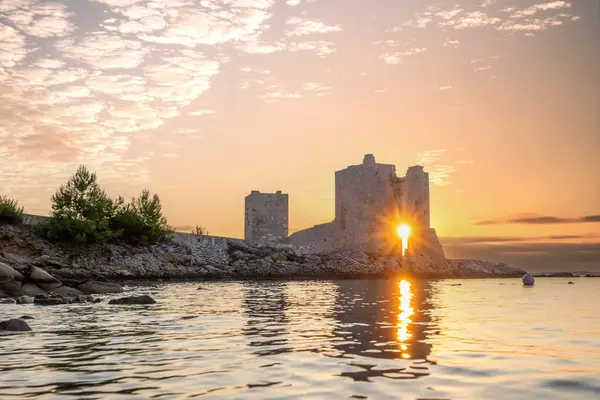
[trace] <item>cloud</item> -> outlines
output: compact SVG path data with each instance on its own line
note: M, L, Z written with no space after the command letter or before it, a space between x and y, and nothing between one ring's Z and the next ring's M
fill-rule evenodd
M70 38L59 41L55 45L56 49L66 58L84 63L91 67L101 70L110 69L129 69L137 67L143 62L145 57L149 52L149 48L143 45L143 43L137 40L125 39L116 34L108 33L92 33L77 39Z
M564 22L556 18L547 18L545 19L539 19L529 20L523 23L513 21L509 21L504 23L497 28L498 30L513 31L513 32L520 31L524 31L528 32L535 31L542 31L547 29L553 26L560 26Z
M573 16L569 14L561 13L543 18L536 18L539 13L558 12L573 5L570 1L555 1L536 4L522 9L506 8L499 10L492 10L497 2L493 0L484 0L477 9L466 10L456 6L444 9L438 6L429 6L422 12L414 14L413 18L400 24L398 30L402 27L425 28L432 24L436 25L444 29L449 27L458 30L487 27L495 27L498 31L523 32L529 36L535 31L542 31L554 26L561 26L565 21L576 22L580 16ZM505 15L495 15L499 12ZM506 14L510 14L507 21Z
M428 49L424 48L413 48L400 52L388 53L384 53L381 57L386 64L401 64L404 58L417 54L425 52Z
M468 13L468 14L460 18L454 23L454 20L450 25L454 25L454 29L460 30L461 29L472 28L476 28L483 27L500 23L502 21L498 18L488 16L486 13L479 11Z
M448 161L448 158L453 158L452 152L449 152L448 149L435 149L424 151L419 154L416 160L416 164L424 166L429 174L431 184L438 186L446 186L451 184L452 182L450 178L457 170L459 165L465 165L465 162L453 161ZM467 163L471 164L474 162L470 161ZM442 90L450 90L448 89L439 89Z
M188 115L193 116L199 116L212 115L216 113L216 111L211 109L204 109L200 110L194 111L188 113Z
M72 32L76 28L69 20L71 13L67 12L65 5L58 3L46 2L32 5L30 1L21 1L9 2L5 10L0 9L0 12L4 11L4 16L7 20L11 21L14 26L27 35L44 38L56 36L64 36ZM11 9L11 4L18 6Z
M299 51L314 51L317 56L324 58L336 51L335 43L328 41L321 41L303 41L297 42L293 41L288 43L285 50L292 52Z
M323 96L330 95L332 94L331 89L331 87L317 83L313 82L308 82L303 85L303 90L309 92L313 92L317 96Z
M485 8L489 7L496 3L496 0L484 0L480 7Z
M504 243L501 238L493 244L489 240L484 243L470 242L460 243L460 238L453 243L447 239L444 249L448 258L465 258L482 259L500 262L505 262L528 271L535 272L582 271L600 272L600 243L570 243L542 242L538 243L525 241L521 243Z
M551 2L537 4L523 9L518 10L511 15L511 18L524 18L529 17L541 11L554 10L571 7L571 2L567 1L555 1Z
M12 27L0 23L0 67L10 68L15 66L15 65L26 57L30 50L25 45L25 37Z
M571 224L592 223L596 223L600 222L600 215L589 215L581 217L574 218L551 216L531 216L509 217L494 219L482 220L475 223L475 225L493 225L516 224L531 224L535 225L552 224Z
M301 36L315 34L320 33L341 32L343 28L339 25L328 25L318 20L313 20L305 19L297 17L293 17L287 20L287 25L291 27L286 33L286 35L291 36Z
M443 44L444 47L451 47L456 48L460 46L460 41L456 40L446 40Z
M600 237L598 234L588 234L586 235L556 235L532 237L512 236L478 236L456 237L444 237L440 238L441 243L445 245L478 245L500 243L518 243L529 242L552 241L579 240L587 240Z

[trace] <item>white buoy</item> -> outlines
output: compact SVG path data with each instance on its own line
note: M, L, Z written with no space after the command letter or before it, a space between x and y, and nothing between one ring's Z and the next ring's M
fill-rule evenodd
M529 274L525 274L522 278L522 281L525 286L533 286L535 281L534 276L528 273Z

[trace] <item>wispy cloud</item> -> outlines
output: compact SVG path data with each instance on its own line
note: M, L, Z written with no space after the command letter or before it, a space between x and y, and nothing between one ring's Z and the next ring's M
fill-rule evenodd
M595 239L600 237L598 234L587 234L585 235L560 235L538 236L529 237L519 236L476 236L454 237L443 237L439 240L445 245L482 245L500 243L513 243L536 242L561 241L586 240Z
M412 48L404 51L389 53L385 53L381 56L386 64L401 64L404 58L417 54L425 52L428 49L424 48Z
M591 215L573 218L569 217L547 216L542 215L540 216L526 216L508 217L493 219L482 220L475 223L477 225L490 225L513 224L531 224L535 225L554 224L570 224L593 223L600 223L600 215Z
M193 111L188 113L188 115L193 116L198 116L196 117L208 115L213 115L217 112L215 110L209 109L200 109L202 110Z
M502 238L493 243L488 237L486 243L476 242L470 244L468 238L464 243L460 243L460 239L454 242L448 238L441 240L446 242L444 248L446 255L451 258L458 258L481 259L508 263L531 272L584 271L600 272L600 242L580 243L557 242L553 240L546 242L530 242L526 240L522 242L508 243L503 242Z
M537 13L542 11L562 9L571 7L572 3L569 1L554 1L550 2L536 4L526 8L518 10L511 15L511 18L526 18L531 16Z
M520 9L512 7L497 10L493 8L498 2L494 0L485 0L475 9L464 9L456 6L444 9L438 6L429 6L423 12L417 13L411 19L401 23L399 27L424 28L437 25L442 28L450 28L461 30L476 28L491 27L500 31L522 32L529 34L534 31L548 30L550 27L562 25L565 21L575 22L580 17L562 13L561 10L571 7L572 1L556 1L540 3ZM546 12L554 12L556 15L548 15L543 18L538 18L537 15ZM451 45L444 42L445 46Z
M458 40L446 40L443 44L444 47L449 47L458 48L460 45L460 41Z
M341 32L343 28L339 25L328 25L324 23L319 20L315 20L305 19L298 17L293 17L287 20L287 25L291 28L285 33L289 36L301 36L322 33Z

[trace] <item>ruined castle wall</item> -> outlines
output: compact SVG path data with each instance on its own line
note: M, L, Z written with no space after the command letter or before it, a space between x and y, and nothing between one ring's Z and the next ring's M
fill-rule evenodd
M254 191L245 198L245 234L244 238L247 243L254 244L263 244L281 242L288 236L288 208L289 206L288 195L280 192L274 193L262 193Z
M334 245L335 226L334 223L325 223L295 233L289 236L286 242L291 245L300 246L305 246L316 252L328 251L333 249Z
M406 177L406 201L409 213L413 216L419 226L423 228L430 228L430 206L429 183L429 174L424 171L423 167L419 166L413 166L408 169Z
M373 229L372 224L376 222L377 216L384 215L393 201L393 191L391 183L396 177L394 165L378 164L372 159L365 157L363 164L349 167L335 173L335 186L336 215L335 222L339 230L348 230L368 232Z
M439 270L444 270L448 268L446 257L443 248L435 230L435 229L430 228L421 230L419 233L418 241L412 242L409 241L408 256L418 258L429 260L430 264Z

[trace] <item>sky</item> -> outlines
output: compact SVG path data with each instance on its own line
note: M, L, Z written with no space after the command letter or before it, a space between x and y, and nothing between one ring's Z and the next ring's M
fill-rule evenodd
M217 236L242 237L245 197L252 189L267 192L282 190L290 195L290 233L334 219L334 171L362 162L364 154L373 153L378 162L396 165L400 176L411 165L422 164L431 176L432 221L449 257L472 257L503 261L534 271L576 270L600 271L600 73L600 6L598 1L460 0L447 1L385 0L76 0L67 1L1 0L0 5L0 194L16 197L29 213L49 215L51 196L83 163L98 174L100 183L110 195L137 196L145 187L159 194L170 225L185 231L199 224Z

